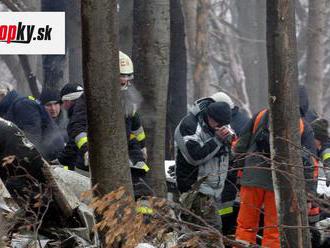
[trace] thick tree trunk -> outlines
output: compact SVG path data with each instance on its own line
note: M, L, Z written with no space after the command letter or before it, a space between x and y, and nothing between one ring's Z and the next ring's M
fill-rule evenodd
M82 55L81 32L81 10L80 8L81 4L81 0L68 0L65 4L66 20L67 36L66 34L67 40L67 54L69 77L69 81L73 83L82 83L83 79L82 70Z
M246 78L246 85L250 86L247 88L252 112L256 112L267 105L267 80L266 47L266 23L265 25L266 17L266 1L262 0L241 1L237 0L238 18L238 27L239 33L242 38L240 41L240 47L242 64Z
M15 79L17 83L17 87L16 88L19 93L23 95L30 95L31 93L31 91L29 85L26 83L27 81L26 75L23 69L22 65L19 60L18 55L1 55L2 58L6 64L11 73Z
M194 96L195 100L200 98L205 97L209 94L208 90L209 86L208 85L210 81L209 73L208 44L208 20L210 4L209 0L198 0L197 9L197 14L196 19L197 17L196 25L197 29L196 36L195 59L194 71L193 74Z
M120 33L119 40L119 46L120 50L127 54L131 57L132 53L133 41L133 1L131 0L120 0L118 1L119 5L119 35Z
M127 145L124 118L119 97L119 87L118 36L117 0L100 0L96 1L82 0L81 11L82 9L82 23L84 79L85 91L87 101L88 123L88 133L91 175L93 185L98 185L98 190L101 194L105 194L116 189L123 185L133 196L131 177L128 159Z
M143 1L134 1L134 36L133 56L135 63L135 73L136 85L142 94L144 99L141 109L143 124L146 130L148 154L151 171L147 174L150 178L151 187L157 196L161 197L165 197L166 193L166 187L164 166L165 152L165 134L166 122L167 92L168 86L170 43L170 25L169 4L169 0L147 0Z
M289 141L300 147L299 123L297 58L295 28L295 18L294 1L282 0L267 0L267 46L269 81L269 90L271 145L272 171L276 202L278 213L281 242L281 247L311 247L309 229L305 227L308 226L305 186L303 181L298 179L304 178L303 167L301 159L301 151L287 141Z
M194 74L195 62L196 33L197 11L197 4L198 0L181 0L182 8L184 17L185 33L186 38L187 56L187 100L190 105L194 101L193 72Z
M44 77L43 85L48 88L55 89L60 89L64 84L68 82L67 65L67 56L63 55L43 55L43 79ZM41 7L42 11L65 11L65 0L41 0ZM69 38L71 34L68 31L68 19L66 16L66 43Z
M326 7L326 0L309 0L308 34L307 49L307 56L306 61L307 65L306 72L306 79L305 84L309 94L310 106L316 110L320 114L322 114L322 101L323 83L324 73L325 45L325 25L326 15L324 11Z
M171 37L170 54L170 68L167 104L167 113L166 136L166 159L170 160L174 159L174 132L176 127L180 121L185 115L187 111L187 61L184 30L184 20L180 1L176 0L170 0L170 7L171 22L170 27Z

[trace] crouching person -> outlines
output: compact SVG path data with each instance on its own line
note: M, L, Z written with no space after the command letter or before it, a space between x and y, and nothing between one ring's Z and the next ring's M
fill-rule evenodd
M176 160L176 169L177 185L181 195L180 201L184 207L190 209L192 212L201 217L211 225L220 230L221 228L221 217L219 213L221 195L227 175L230 151L231 139L230 129L226 126L231 122L231 110L228 104L223 102L216 102L210 104L204 109L199 112L190 112L180 123L176 129L175 134L175 139L178 148Z

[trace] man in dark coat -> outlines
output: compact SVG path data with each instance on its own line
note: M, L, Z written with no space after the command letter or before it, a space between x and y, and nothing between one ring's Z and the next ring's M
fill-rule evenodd
M60 94L64 109L68 111L69 123L67 127L67 131L69 138L63 153L58 158L61 163L66 166L73 171L76 166L84 170L88 170L89 160L88 162L88 157L87 118L86 100L85 99L83 88L80 84L68 83L62 89Z
M240 197L241 204L237 221L236 239L247 244L256 244L256 236L259 229L259 217L262 206L264 215L264 224L265 226L263 235L262 246L269 247L280 247L280 243L274 191L273 185L272 174L270 170L270 161L265 158L270 157L269 128L269 111L266 109L256 114L248 124L243 131L235 149L236 154L245 154L243 173L241 180ZM310 153L315 154L316 150L315 148L313 131L310 125L303 118L308 108L308 100L307 95L303 87L299 88L300 98L300 125L301 145L305 148L302 152L304 168L304 175L306 182L306 191L315 193L315 186L313 180L313 159Z
M237 170L233 169L233 162L231 159L229 166L226 180L224 188L221 199L221 214L223 225L223 234L233 234L235 229L236 221L236 215L234 205L238 189L237 180ZM226 102L230 106L232 114L231 119L230 126L235 132L238 138L242 131L245 126L250 120L250 118L244 110L243 112L237 105L236 107L230 96L223 92L218 92L213 94L210 98L217 102Z
M50 160L55 159L59 151L63 149L64 143L62 139L56 135L56 130L57 128L55 124L47 114L46 110L38 102L27 97L22 97L14 90L9 90L6 85L0 83L0 116L5 119L15 123L19 128L23 130L25 134L42 154L45 158Z
M60 92L57 91L52 89L45 88L42 91L39 98L40 103L44 106L49 115L54 121L57 125L60 131L60 133L66 142L68 141L67 127L69 120L66 111L65 111L61 109L61 105Z
M210 104L200 112L197 105L182 120L176 128L174 137L177 145L176 168L176 174L178 189L182 193L181 200L183 206L189 208L196 214L202 217L213 226L220 229L221 225L220 208L221 196L224 186L228 169L232 138L227 126L231 120L231 110L229 105L224 102L215 102Z

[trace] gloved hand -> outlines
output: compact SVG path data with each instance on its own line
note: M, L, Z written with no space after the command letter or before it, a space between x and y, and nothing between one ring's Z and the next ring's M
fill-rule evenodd
M84 164L87 168L89 165L89 155L88 151L84 153Z

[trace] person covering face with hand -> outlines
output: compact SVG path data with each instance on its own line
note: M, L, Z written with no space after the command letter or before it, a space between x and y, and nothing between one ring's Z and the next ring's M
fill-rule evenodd
M210 104L204 109L196 115L191 112L182 120L176 129L175 134L175 140L177 145L176 170L177 183L179 191L182 193L181 200L182 205L188 208L198 215L202 216L208 223L221 230L221 219L219 212L221 195L224 185L227 173L229 161L231 137L228 125L231 120L231 110L228 104L223 102L215 102Z

